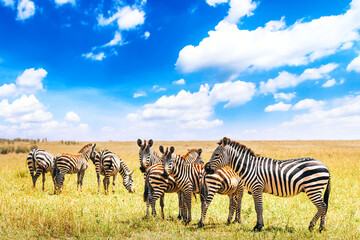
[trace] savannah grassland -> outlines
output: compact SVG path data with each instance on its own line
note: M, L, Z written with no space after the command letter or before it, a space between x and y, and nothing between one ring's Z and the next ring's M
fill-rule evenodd
M147 239L262 239L360 239L360 141L259 141L241 142L261 155L281 159L310 156L321 160L329 167L331 174L331 192L326 226L327 230L321 233L308 231L308 225L317 210L304 194L289 198L281 198L264 193L264 220L265 226L262 232L255 234L252 230L256 222L253 200L249 194L244 194L242 209L242 224L225 225L228 212L228 197L217 195L209 208L204 229L198 229L196 225L200 217L200 199L193 199L193 220L189 226L185 226L175 218L178 213L177 194L166 194L165 199L165 220L161 219L159 203L157 203L158 217L143 220L146 208L142 198L144 182L142 174L139 169L138 148L135 142L98 142L96 146L114 151L123 158L131 169L135 170L133 175L136 193L130 195L122 185L122 178L118 175L115 194L104 195L103 186L98 194L94 165L89 161L89 167L85 174L82 193L76 190L76 175L66 175L64 189L62 195L53 195L53 184L49 173L46 177L45 191L41 191L42 179L38 179L36 189L32 188L31 178L26 165L26 154L12 154L0 155L0 235L2 239L55 238L84 239L123 238ZM174 146L177 154L184 154L188 148L199 147L203 148L203 158L207 162L216 146L216 142L155 142L154 147L157 151L159 145ZM85 143L66 145L57 142L37 143L38 147L49 151L54 154L61 152L76 153Z

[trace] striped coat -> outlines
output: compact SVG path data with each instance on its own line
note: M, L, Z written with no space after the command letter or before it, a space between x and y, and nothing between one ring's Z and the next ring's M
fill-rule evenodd
M186 225L191 221L191 197L192 193L200 193L200 176L204 168L204 164L187 163L182 156L175 154L174 153L175 148L171 146L169 151L167 148L165 152L164 149L161 145L160 150L163 154L162 158L164 171L164 178L170 174L173 176L177 184L177 186L183 195L183 200L185 207L184 215L183 219Z
M253 151L240 143L231 140L227 138L223 138L213 153L211 158L205 168L206 172L211 174L218 169L226 165L230 166L241 178L246 189L252 193L254 200L257 217L257 223L254 229L259 231L263 228L262 205L262 195L264 192L283 197L287 197L296 195L304 191L308 197L317 208L318 211L311 221L308 230L312 230L318 219L321 218L319 230L323 230L325 226L325 219L327 211L330 192L330 173L326 165L318 160L311 158L303 158L283 160L277 160L265 157L255 155ZM324 198L322 195L323 191L326 187Z
M113 176L113 194L115 191L115 182L117 174L120 173L123 179L123 184L127 190L131 193L135 191L134 189L132 175L133 171L130 171L123 159L118 156L110 151L106 150L102 150L97 152L95 158L92 158L93 163L94 163L97 176L98 186L98 192L100 188L100 175L103 175L104 177L103 181L105 193L108 194L110 181L110 176Z
M97 144L90 143L86 145L76 154L60 153L56 155L55 160L54 172L55 178L55 193L61 193L65 178L65 174L77 174L77 185L78 189L82 190L83 179L85 171L88 167L88 162L90 155L94 154L94 149Z
M241 222L241 202L243 194L244 187L242 182L239 176L230 168L230 167L226 166L219 169L213 174L208 174L204 171L201 178L201 189L200 193L202 206L201 207L201 218L199 222L199 227L203 227L205 219L207 210L216 193L224 195L228 195L229 199L229 213L227 221L230 224L233 217L234 212L236 211L236 216L234 222Z
M44 190L45 177L45 173L50 172L53 178L54 157L51 153L44 150L38 149L33 149L29 154L27 158L27 163L31 177L32 177L33 186L35 189L36 182L39 176L42 175L43 177L43 184L42 189Z
M147 201L149 199L152 210L152 215L156 216L155 203L160 196L160 201L162 217L164 218L163 209L164 205L163 201L164 193L178 193L179 201L179 212L178 219L181 219L184 215L184 209L183 196L180 190L177 185L176 181L172 175L164 175L164 169L162 164L155 164L147 169L145 185L144 197L144 201ZM204 163L201 157L202 149L189 149L187 153L182 156L184 160L189 163L197 163L202 164ZM148 210L146 215L148 215Z

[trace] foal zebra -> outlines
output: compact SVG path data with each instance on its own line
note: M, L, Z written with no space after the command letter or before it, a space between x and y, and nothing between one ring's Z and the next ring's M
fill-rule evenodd
M98 186L98 192L100 189L100 175L105 176L103 180L105 194L109 193L110 176L113 176L113 194L115 191L115 182L117 174L119 172L123 179L123 184L127 190L131 193L135 192L134 188L133 183L132 175L133 171L130 171L128 167L124 161L119 157L115 154L110 151L106 150L102 150L96 153L95 157L90 157L94 164L97 176Z
M246 189L252 193L254 200L257 217L257 223L254 229L260 231L264 225L262 214L263 210L262 203L262 196L263 192L279 196L285 197L297 195L301 192L305 192L308 197L318 210L316 214L310 222L309 229L311 231L319 218L321 218L319 230L321 232L325 227L325 219L328 207L328 203L330 192L330 173L326 165L318 160L311 158L302 158L283 160L281 161L265 157L256 156L252 150L241 144L224 137L219 143L219 145L213 153L210 160L205 166L206 172L212 174L218 169L227 165L231 167L241 177ZM324 197L322 197L322 192L326 186Z
M44 150L38 149L33 149L29 154L27 158L27 162L30 174L32 178L33 186L35 189L36 182L39 176L42 174L43 178L43 183L42 190L44 190L45 177L45 173L50 172L53 178L54 157L51 153Z
M68 174L73 174L77 173L77 189L80 185L80 190L82 191L83 178L85 173L85 171L88 167L88 161L91 155L93 155L96 144L89 143L79 150L78 154L74 154L62 153L57 154L54 160L55 162L54 170L55 182L55 195L57 192L61 193L63 184L64 184L65 174L70 173Z
M200 176L204 168L204 164L187 163L182 156L173 153L175 149L172 145L168 151L168 147L165 152L163 146L160 146L160 152L163 153L162 159L164 171L163 177L167 178L170 173L174 178L177 184L178 188L181 192L183 200L183 204L185 205L184 210L183 219L186 225L191 221L191 197L192 193L200 193Z
M244 186L239 176L238 176L230 167L226 166L219 169L213 174L208 174L204 171L202 174L200 185L201 185L200 193L201 199L201 218L199 222L198 226L203 228L207 210L216 193L229 196L229 213L227 221L230 224L233 217L234 211L236 211L236 216L234 222L238 222L241 223L241 202L243 194Z
M184 209L183 196L180 190L177 185L176 181L172 176L168 174L164 174L164 170L162 164L157 164L148 168L146 175L145 187L144 196L144 201L148 201L152 208L152 215L156 216L155 204L157 199L160 197L160 204L161 208L162 218L164 218L163 207L164 209L164 193L172 193L177 192L179 200L179 212L178 219L181 219L184 215ZM202 149L189 149L187 153L182 156L184 161L188 163L195 163L202 164L204 163L201 157ZM146 218L148 215L148 207L147 212Z

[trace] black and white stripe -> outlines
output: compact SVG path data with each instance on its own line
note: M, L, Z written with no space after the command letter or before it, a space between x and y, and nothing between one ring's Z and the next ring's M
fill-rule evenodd
M33 149L29 154L27 158L27 162L30 174L32 178L33 186L35 188L38 177L42 174L43 178L43 184L42 189L44 190L45 177L45 173L50 172L54 181L53 176L54 158L52 154L51 153L44 150L38 149Z
M187 163L183 157L174 153L174 146L170 147L170 150L166 149L164 152L164 148L160 145L160 152L163 153L162 159L164 171L164 177L169 176L170 173L174 178L177 184L178 189L181 191L184 206L183 219L186 225L191 221L191 197L192 193L200 193L200 176L204 168L204 164Z
M162 216L164 219L163 207L164 209L164 193L178 193L179 201L179 212L178 219L184 218L184 209L183 196L173 176L165 173L164 176L164 169L162 164L155 164L147 169L146 178L145 184L144 201L148 201L152 208L152 215L156 216L155 204L158 198L160 198L160 203ZM184 161L188 163L195 163L202 164L204 163L201 157L202 149L189 149L187 153L182 156ZM148 208L147 213L146 218L148 215Z
M82 190L83 179L85 171L88 167L88 161L91 155L93 155L96 144L90 143L86 145L76 154L61 153L57 154L54 160L55 162L54 170L55 180L55 193L61 193L65 178L65 174L73 174L77 173L77 187Z
M227 138L223 138L213 153L211 158L205 166L206 172L211 174L218 169L228 165L241 177L246 189L252 193L257 214L257 223L254 229L260 231L264 224L262 214L263 209L262 202L262 196L263 192L272 194L277 196L286 197L297 195L301 192L305 192L308 197L318 210L316 214L311 221L308 230L312 230L319 217L321 218L319 230L323 230L325 226L325 219L327 211L330 191L330 173L326 165L318 160L311 158L303 158L284 160L277 160L265 157L255 155L253 151L245 146L238 143ZM327 185L323 199L322 195L323 191Z
M201 218L199 222L199 227L203 226L205 221L206 215L207 210L216 193L229 196L229 213L227 221L230 224L235 211L236 215L234 222L241 222L241 202L243 194L244 187L240 177L239 177L230 167L226 166L219 169L213 174L207 174L204 170L201 180L201 189L200 193L201 199Z
M100 175L104 176L103 182L104 186L105 194L109 193L110 176L113 176L113 194L115 191L115 182L117 174L120 173L123 179L123 184L126 189L131 193L135 192L133 182L132 175L133 171L130 171L123 159L118 156L114 153L108 150L102 150L97 152L94 158L91 159L94 163L97 176L98 186L98 192L100 188Z

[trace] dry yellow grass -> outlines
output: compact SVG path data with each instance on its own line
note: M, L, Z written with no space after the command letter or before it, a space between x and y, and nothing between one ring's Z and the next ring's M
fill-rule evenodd
M261 155L279 159L311 156L324 162L331 170L332 186L327 221L327 231L320 234L316 231L311 233L307 229L316 209L304 194L289 198L280 198L268 194L264 194L264 230L259 233L251 232L256 220L252 197L245 193L242 210L242 224L226 225L228 198L224 196L216 196L209 209L204 229L197 229L196 224L200 217L200 200L193 200L193 220L189 227L175 219L178 212L176 194L168 194L165 198L165 221L158 217L154 219L143 220L146 208L142 200L143 186L143 177L139 169L137 143L133 142L97 142L98 148L106 148L120 155L134 172L135 194L129 194L122 185L122 180L120 175L117 180L116 193L105 196L102 189L98 195L94 166L90 162L84 178L83 192L76 192L76 175L66 175L64 190L61 195L53 195L53 185L50 174L46 175L45 193L41 189L41 177L38 180L36 189L32 189L31 179L26 164L26 154L16 154L0 155L0 236L7 239L18 238L128 238L143 239L160 238L171 239L175 238L196 239L210 238L271 239L360 239L360 141L240 141ZM216 141L202 142L194 141L190 142L155 142L153 149L157 150L159 145L174 146L178 154L185 153L188 148L199 147L203 148L203 159L208 160L216 146ZM38 143L38 147L49 151L54 154L61 152L76 153L84 143L73 145L64 145L57 142Z

